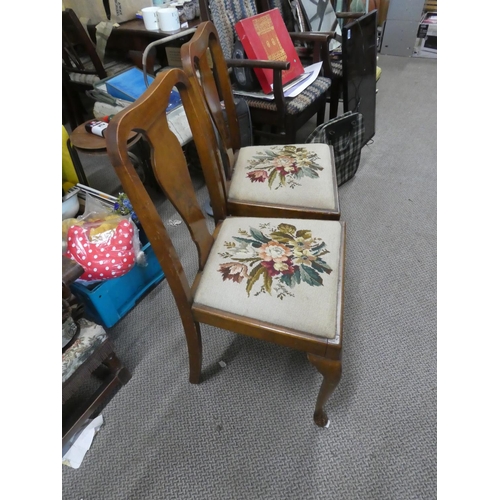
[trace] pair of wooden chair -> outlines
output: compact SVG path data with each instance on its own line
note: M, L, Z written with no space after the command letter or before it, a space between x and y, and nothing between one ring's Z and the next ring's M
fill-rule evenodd
M204 55L211 44L217 54L217 40L210 25L203 24L183 50L185 70L190 65L191 56L201 64L188 71L173 69L160 73L141 97L111 120L106 136L108 154L123 187L130 199L163 269L179 310L188 346L190 383L200 383L202 376L202 348L200 324L206 324L306 352L309 360L323 376L314 412L314 421L319 427L327 426L329 421L324 406L341 379L341 371L345 238L345 223L338 220L339 210L325 210L318 216L318 203L325 196L324 185L332 186L328 196L334 196L335 172L329 147L324 152L311 145L262 146L245 151L223 145L222 153L229 152L245 160L241 172L241 199L232 205L228 197L231 187L225 177L223 157L217 139L219 129L207 103L214 105L217 100L209 85L203 88L197 75L206 71ZM189 282L166 226L128 157L126 139L132 130L142 133L151 145L151 161L158 184L186 223L198 252L199 270L193 283ZM181 146L168 126L165 112L173 86L179 91L202 165L212 204L218 207L215 229L211 235L204 214L200 208ZM257 202L246 196L257 185L266 194ZM232 172L231 183L236 181L237 174ZM233 133L234 123L225 129Z

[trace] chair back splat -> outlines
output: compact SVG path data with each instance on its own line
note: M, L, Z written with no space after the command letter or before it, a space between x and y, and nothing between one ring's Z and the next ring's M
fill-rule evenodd
M146 93L141 96L132 106L128 107L111 120L106 136L108 154L124 189L130 200L163 270L167 281L173 292L182 320L188 345L190 368L190 382L195 383L199 381L201 366L199 327L194 321L191 311L193 295L178 256L159 214L131 162L127 153L127 138L131 130L139 131L151 146L151 161L154 174L159 186L168 197L188 227L192 238L198 250L199 268L203 269L214 239L209 233L205 218L198 204L182 148L177 138L168 127L166 112L171 91L174 86L178 89L187 115L193 118L190 124L194 137L210 133L211 124L204 128L204 122L209 118L201 113L197 121L199 103L195 102L196 95L187 91L188 81L183 71L178 69L173 69L156 77ZM211 156L215 155L217 151L204 146L198 154Z
M197 87L193 86L182 69L172 69L157 75L152 84L141 97L114 117L107 129L106 138L109 157L159 260L181 316L188 347L190 382L197 383L201 381L202 353L200 323L306 352L308 361L322 374L323 379L316 401L313 419L318 426L327 426L329 421L324 406L340 380L341 374L345 237L345 224L336 220L322 220L287 218L279 213L266 217L226 217L220 172L221 159L209 110ZM185 222L198 251L199 270L191 286L163 221L127 155L127 137L132 130L141 133L150 144L153 172L159 185ZM212 235L209 231L204 214L200 208L180 143L168 127L166 109L173 86L179 91L202 163L214 165L205 172L211 182L220 187L220 219Z

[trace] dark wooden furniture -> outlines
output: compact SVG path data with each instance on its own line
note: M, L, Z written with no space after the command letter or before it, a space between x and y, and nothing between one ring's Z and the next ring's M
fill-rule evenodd
M94 120L87 120L70 133L70 139L73 147L82 152L90 154L93 153L106 154L106 142L105 138L96 135L88 132L85 128L86 124ZM132 132L127 139L129 148L139 140L140 136L137 132Z
M83 332L79 329L75 337L62 351L66 355L82 356L83 360L72 374L62 384L63 419L62 424L62 446L65 447L71 439L82 427L89 418L106 403L116 390L126 384L131 377L130 373L117 356L112 343L100 326L96 325L101 331L102 342L96 342L86 346L80 337ZM69 287L84 271L82 267L71 259L62 256L62 265L63 322L67 317L68 309L65 304L71 305L70 311L79 309L73 309L76 303L76 299ZM90 397L83 397L75 402L74 397L82 386L86 386L90 377L99 380L99 386ZM73 317L74 321L80 326L80 322L86 328L89 323L78 314Z
M302 144L296 146L304 158L314 158L317 150L321 148L325 151L321 160L316 160L321 170L317 170L313 179L303 177L303 168L307 169L307 164L296 163L296 173L292 172L295 167L290 165L289 172L272 168L278 157L259 163L252 158L263 154L267 148L260 146L251 146L240 148L240 135L238 119L228 71L216 29L212 22L208 21L201 24L189 42L182 46L181 55L184 70L193 86L196 86L203 95L218 131L223 145L221 151L227 168L220 168L220 178L224 184L222 190L212 182L213 176L205 174L215 220L222 220L226 215L269 217L275 216L339 220L340 214L333 149L325 145L317 146ZM256 165L252 170L265 178L263 183L247 176L252 161ZM311 195L314 184L318 188L325 189L329 187L328 195L324 197ZM281 147L276 150L289 152L289 156L284 156L284 160L292 159L298 151ZM218 167L211 162L202 162L202 167L205 171ZM293 189L286 185L287 179L294 180ZM262 184L269 185L268 189L262 189ZM286 191L286 196L276 196ZM282 190L277 194L276 186ZM324 202L328 196L329 202ZM272 176L276 178L272 183Z
M302 126L315 116L318 125L324 122L326 102L331 81L327 78L320 77L309 87L298 96L294 98L285 98L283 94L283 87L281 78L282 70L288 69L287 61L259 61L253 60L231 59L234 42L237 36L233 26L237 21L258 13L258 6L256 0L249 0L244 3L244 10L241 4L228 0L200 0L201 17L203 21L212 21L218 33L228 67L244 66L252 68L270 68L274 70L273 89L274 101L270 101L244 96L249 105L256 139L260 137L267 137L275 143L292 144L296 142L296 133ZM329 34L316 33L294 33L290 35L294 41L308 42L313 45L314 59L310 62L319 62L324 56L328 46Z
M129 59L121 59L114 57L114 54L108 55L101 60L95 46L75 13L72 9L64 9L62 13L62 79L63 101L63 119L69 121L72 130L88 117L92 116L85 102L83 96L87 90L91 90L96 82L133 66ZM106 49L106 54L110 53Z
M142 19L135 19L121 23L119 26L113 28L106 45L112 50L118 51L124 55L129 55L129 51L136 51L143 52L146 47L152 42L164 38L173 34L178 34L179 43L181 44L187 41L182 34L185 30L195 27L201 22L200 18L189 21L187 27L182 28L175 33L166 33L160 30L151 31L146 29ZM90 36L95 44L96 36L96 25L89 25L88 30Z
M156 187L156 185L149 161L149 146L142 140L141 135L135 132L131 132L127 140L130 158L140 177L143 182L152 186ZM74 129L70 135L70 141L73 149L80 153L98 155L107 155L106 143L105 139L96 135L86 131L85 125L93 120L87 120Z
M217 151L211 146L216 139L208 111L201 96L190 83L182 69L171 69L158 75L145 93L134 103L118 114L110 124L106 138L109 156L124 189L132 203L165 274L180 313L185 333L189 355L189 381L198 384L202 377L202 349L200 323L206 324L306 352L309 360L323 376L314 412L314 421L319 426L327 426L329 421L324 406L340 380L341 374L345 229L345 222L297 219L228 217L210 234L203 214L199 206L181 146L167 124L164 112L173 86L179 90L202 161L217 162ZM152 165L159 184L187 225L194 244L198 251L199 271L191 286L164 223L130 162L127 153L127 138L131 130L139 130L146 135L152 147ZM322 282L311 279L321 273L305 263L307 253L315 254L320 248L326 252L317 260L315 266L325 266ZM225 263L225 252L234 255L235 248L255 258L239 263ZM218 173L215 167L211 172L216 182ZM302 272L303 281L292 285ZM274 290L282 284L281 293Z

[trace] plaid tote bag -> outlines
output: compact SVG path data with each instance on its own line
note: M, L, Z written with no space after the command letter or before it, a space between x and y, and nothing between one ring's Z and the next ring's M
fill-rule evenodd
M318 126L307 138L306 143L325 143L333 146L335 158L335 164L338 187L354 176L359 166L364 134L364 126L362 114L349 111L344 114Z

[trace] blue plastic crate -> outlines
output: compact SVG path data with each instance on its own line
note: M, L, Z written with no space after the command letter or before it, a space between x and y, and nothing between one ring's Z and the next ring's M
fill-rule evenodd
M146 90L146 85L144 79L144 75L142 71L134 67L118 74L100 81L99 83L105 83L106 87L106 92L112 96L121 99L133 102L143 94ZM171 93L168 106L166 111L169 112L182 104L179 92L174 88ZM152 83L154 79L151 75L147 75L148 85Z
M147 260L147 266L143 267L136 264L130 271L121 277L105 281L89 287L77 282L73 283L70 287L74 295L81 300L85 307L85 316L89 319L108 328L113 326L130 311L143 296L164 279L164 274L149 241L142 246Z

